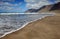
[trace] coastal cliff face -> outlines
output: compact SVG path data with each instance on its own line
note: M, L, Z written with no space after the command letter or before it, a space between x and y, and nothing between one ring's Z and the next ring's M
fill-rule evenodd
M49 5L47 5L42 7L38 9L30 9L25 12L33 12L31 13L36 12L40 13L43 12L48 12L56 10L60 10L60 2L55 4Z
M52 5L46 5L46 7L41 9L41 10L38 11L39 13L44 12L49 12L49 10L54 6Z

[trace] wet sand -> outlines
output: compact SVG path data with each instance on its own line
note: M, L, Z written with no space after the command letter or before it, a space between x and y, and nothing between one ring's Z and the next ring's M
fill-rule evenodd
M60 15L54 15L56 16L52 16L46 17L40 20L38 20L34 22L30 23L27 25L25 25L27 26L22 29L18 31L5 36L6 37L0 38L1 39L60 39Z

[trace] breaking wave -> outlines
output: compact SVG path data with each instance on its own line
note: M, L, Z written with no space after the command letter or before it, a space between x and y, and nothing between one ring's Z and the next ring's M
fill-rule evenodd
M54 16L54 14L50 13L51 14L47 13L43 13L41 14L9 14L11 15L7 14L1 14L0 17L0 38L5 37L3 36L7 36L6 35L19 30L26 26L28 24L39 19L46 18L44 17L50 16Z

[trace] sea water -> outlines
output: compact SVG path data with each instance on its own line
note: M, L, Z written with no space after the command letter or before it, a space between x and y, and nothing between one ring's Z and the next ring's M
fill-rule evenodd
M20 28L23 28L23 24L24 25L29 22L39 19L43 18L47 16L53 16L53 14L13 14L9 15L5 14L7 15L0 15L0 37L4 36L4 34L5 34L12 31L16 30Z

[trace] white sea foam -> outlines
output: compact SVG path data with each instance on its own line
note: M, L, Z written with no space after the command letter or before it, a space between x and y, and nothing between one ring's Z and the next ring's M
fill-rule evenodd
M37 14L37 16L36 17L34 17L35 14L33 14L33 17L32 16L29 16L31 18L32 17L33 20L30 21L29 17L28 19L29 21L26 20L27 22L23 24L20 28L14 30L11 30L12 31L7 32L0 36L1 39L3 37L6 36L8 34L12 33L12 32L15 32L23 28L23 27L25 27L26 25L34 21L36 21L40 19L47 17L47 16L54 16L54 14L51 13L49 14L49 13L46 13L46 14L45 13L44 14ZM39 15L44 15L42 17L39 17ZM34 20L33 18L35 18ZM48 14L46 15L46 14ZM28 14L29 15L29 14ZM44 14L45 14L45 15Z
M48 13L50 12L44 12L40 13L36 12L38 13L0 13L0 15L13 15L17 14L15 15L20 14L56 14L52 12Z

